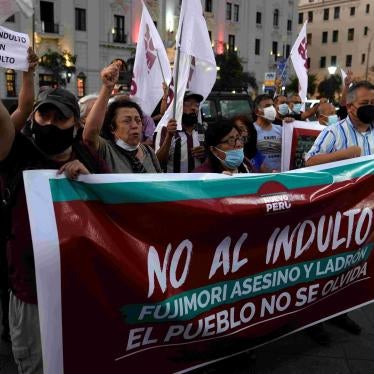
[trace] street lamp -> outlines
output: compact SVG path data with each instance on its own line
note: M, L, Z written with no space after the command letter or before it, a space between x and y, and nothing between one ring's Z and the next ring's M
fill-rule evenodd
M337 67L335 66L329 66L328 69L328 71L330 75L334 75L337 69Z

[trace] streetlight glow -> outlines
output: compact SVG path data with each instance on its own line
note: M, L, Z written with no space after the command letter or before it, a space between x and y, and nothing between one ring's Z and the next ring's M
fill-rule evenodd
M337 69L337 67L335 66L329 66L328 69L328 71L330 75L334 75Z

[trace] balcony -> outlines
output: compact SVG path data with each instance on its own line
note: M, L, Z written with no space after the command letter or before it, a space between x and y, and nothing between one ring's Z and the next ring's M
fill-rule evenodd
M44 33L59 34L59 24L56 24L52 22L49 22L41 21L41 32Z
M115 28L112 30L113 42L116 43L122 43L126 44L127 42L127 36L124 31L123 29L119 29Z

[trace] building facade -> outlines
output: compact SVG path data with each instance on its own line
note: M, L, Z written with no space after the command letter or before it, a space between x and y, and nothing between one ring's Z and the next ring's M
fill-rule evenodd
M13 30L28 33L34 41L35 50L40 57L51 51L56 51L65 56L76 56L75 62L67 60L67 67L74 67L62 72L67 88L79 96L98 91L100 84L99 74L101 69L115 59L123 60L125 69L129 70L135 52L141 14L141 0L50 0L46 1L36 0L34 19L26 19L19 12L2 25ZM242 61L244 71L253 72L260 86L264 79L265 72L274 71L278 59L289 55L290 49L297 35L297 0L201 0L213 48L216 53L222 53L226 47L237 52ZM169 57L173 64L174 57L175 36L177 32L181 0L149 0L145 2L152 17L167 48ZM0 77L0 89L1 97L10 99L18 95L21 73L7 70ZM53 84L53 78L48 68L40 66L37 72L40 86Z
M351 69L355 79L368 79L374 82L374 0L299 0L298 19L299 29L307 19L308 56L310 60L310 72L318 75L318 80L322 80L329 74L327 68L331 66L339 67L344 70Z

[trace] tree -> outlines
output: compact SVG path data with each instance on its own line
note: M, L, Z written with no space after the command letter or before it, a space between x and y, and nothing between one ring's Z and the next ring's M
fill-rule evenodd
M315 93L317 86L317 76L314 74L308 74L308 88L307 93L311 96ZM295 76L294 76L290 78L290 82L286 87L286 91L290 93L292 92L296 94L299 90L299 82L297 77Z
M62 54L57 51L53 51L49 49L40 59L39 65L51 71L53 78L52 84L58 86L66 86L66 82L70 80L71 74L75 72L75 68L76 56L67 51L63 51Z
M332 102L334 101L335 93L339 93L341 91L342 81L341 77L338 75L333 74L321 81L318 86L318 91L320 95L327 98Z
M218 68L217 75L217 79L215 84L213 90L223 91L227 91L236 90L240 91L244 90L247 91L249 86L256 91L258 90L258 85L255 77L253 73L243 72L243 68L242 63L240 59L237 54L237 52L225 49L225 53L216 55L216 63Z

